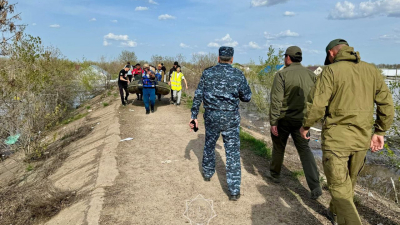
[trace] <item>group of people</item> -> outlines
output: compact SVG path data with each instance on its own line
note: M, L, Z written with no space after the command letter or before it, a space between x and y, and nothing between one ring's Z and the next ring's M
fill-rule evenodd
M353 202L354 190L358 175L363 167L368 149L375 152L383 148L385 131L389 129L393 121L394 113L393 99L381 73L374 65L361 61L360 55L344 39L335 39L329 43L325 50L327 54L323 71L318 77L312 72L301 65L303 55L300 47L292 46L287 49L284 56L285 68L275 74L270 97L270 115L271 135L273 143L272 159L270 165L270 172L266 175L272 182L281 183L280 175L283 162L285 149L290 134L299 154L310 191L310 197L315 200L322 195L318 169L309 145L310 135L309 128L322 118L324 119L322 131L322 162L332 200L327 211L328 218L335 224L360 225L361 219ZM241 172L239 131L240 125L239 102L250 102L252 94L246 79L240 70L232 67L234 48L222 46L219 50L218 64L204 71L195 92L189 125L192 130L199 126L197 118L202 101L205 109L204 120L206 134L202 165L204 180L209 182L215 172L215 144L222 133L226 155L226 175L231 200L236 201L240 198ZM373 122L374 110L377 115Z
M141 67L140 63L138 63L133 67L128 61L124 68L119 73L118 79L118 83L122 105L126 106L128 99L129 93L128 86L132 81L136 81L141 83L143 88L141 93L137 93L137 98L136 100L144 102L146 111L146 114L154 113L155 109L156 89L158 82L164 82L171 86L171 103L178 106L181 104L182 88L182 81L184 81L186 89L188 89L188 85L186 79L181 71L181 67L178 62L174 62L173 66L170 70L168 76L166 76L166 68L163 63L159 64L156 68L146 63ZM158 100L161 101L161 94L157 94Z

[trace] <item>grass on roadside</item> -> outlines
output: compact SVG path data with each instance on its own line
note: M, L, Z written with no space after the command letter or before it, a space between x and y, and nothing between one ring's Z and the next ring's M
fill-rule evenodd
M305 176L305 174L303 170L300 170L296 171L292 171L292 172L291 176L296 179L300 178L301 177Z
M248 149L255 153L255 154L259 156L264 157L267 159L271 159L271 149L268 148L265 142L262 141L255 138L248 133L241 130L240 133L240 142L241 142L240 146L243 150L243 148Z
M109 106L109 103L105 102L103 102L103 107L105 107Z
M74 116L62 121L62 122L60 123L65 125L77 120L78 120L88 115L88 113L82 113L84 114L79 114Z

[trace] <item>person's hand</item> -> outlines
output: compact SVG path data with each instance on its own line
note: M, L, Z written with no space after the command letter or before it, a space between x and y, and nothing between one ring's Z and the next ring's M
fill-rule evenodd
M191 128L193 131L194 127L198 127L198 120L196 119L194 119L195 125L191 123L193 120L192 118L189 123L190 128Z
M130 82L128 79L128 84L129 86Z
M188 86L186 84L186 89L188 89Z
M171 84L171 82L168 82L169 87Z
M371 142L370 147L372 152L376 152L382 149L383 149L384 145L384 136L382 136L374 134L371 139Z
M276 126L271 126L271 133L275 136L279 136L278 131L278 127Z
M304 127L301 127L300 130L301 137L308 140L311 138L308 136L307 135L309 131L309 129L305 129Z

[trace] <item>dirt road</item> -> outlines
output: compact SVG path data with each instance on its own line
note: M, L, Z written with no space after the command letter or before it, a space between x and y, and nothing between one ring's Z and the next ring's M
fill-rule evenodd
M225 156L222 139L218 140L216 152L216 173L210 182L203 181L201 174L201 164L204 141L204 127L202 118L199 118L200 129L197 133L191 132L188 127L190 112L186 106L176 106L170 105L166 98L161 102L157 102L156 112L147 116L141 102L136 102L132 105L119 109L119 118L121 139L133 137L131 141L120 142L117 149L117 158L119 174L114 185L106 189L106 195L100 219L100 224L187 224L190 220L184 216L186 208L186 203L201 194L205 199L212 200L212 208L207 206L196 208L197 214L189 206L190 218L213 216L212 209L216 216L210 220L210 224L328 224L327 219L317 213L323 211L324 207L319 203L308 199L308 192L297 180L285 179L283 185L277 185L270 182L262 175L268 170L267 162L250 152L242 149L242 178L241 199L237 202L232 202L228 200L225 170ZM298 184L296 189L286 188L285 182Z
M118 98L110 96L103 99L99 97L92 107L93 111L84 121L75 121L76 124L97 124L90 135L74 143L67 149L71 155L57 172L52 176L57 188L64 190L77 190L78 200L74 204L63 210L45 224L51 225L99 224L121 225L142 224L220 224L252 224L256 225L267 224L330 224L325 215L330 198L326 189L318 201L311 200L304 176L293 176L302 169L298 155L292 143L287 146L282 174L282 182L278 184L270 182L265 175L269 169L269 161L246 148L241 149L242 180L241 191L241 198L236 202L229 201L225 170L225 156L222 139L217 142L216 151L216 172L209 183L202 180L201 165L205 134L205 130L202 115L199 116L200 130L196 133L189 131L190 110L184 105L178 106L170 105L166 97L156 104L156 112L146 116L143 102L136 102L125 107L120 106ZM361 205L358 208L364 224L397 224L400 208L390 203L374 192L374 197L369 197L370 191L358 187L356 191ZM251 127L250 122L242 119L242 128L256 138L270 143L269 135L263 135L245 128ZM111 106L101 107L103 101L109 102ZM134 139L121 142L125 137Z

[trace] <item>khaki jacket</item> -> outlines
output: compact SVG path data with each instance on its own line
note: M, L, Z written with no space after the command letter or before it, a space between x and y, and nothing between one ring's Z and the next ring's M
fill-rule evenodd
M372 132L378 135L384 135L391 125L393 121L394 111L392 96L379 70L373 65L361 61L359 53L354 51L352 47L344 46L335 57L334 63L325 67L320 75L317 79L315 86L311 92L307 106L307 111L303 123L303 127L310 127L321 118L324 117L324 123L322 133L322 150L355 151L369 149ZM374 111L374 105L376 105L376 120L373 119Z
M316 75L311 71L303 66L299 63L293 63L284 69L276 73L271 91L270 122L271 126L275 126L278 125L278 120L285 119L283 120L295 122L301 125L306 109L307 98L316 80Z

